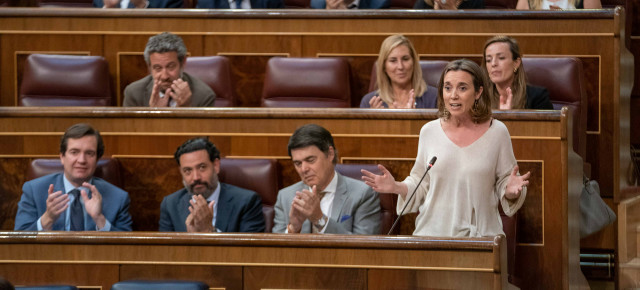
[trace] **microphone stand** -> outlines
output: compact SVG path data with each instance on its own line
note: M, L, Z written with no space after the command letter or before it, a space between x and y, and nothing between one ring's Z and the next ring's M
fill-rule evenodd
M406 208L414 196L421 183L426 176L429 171L433 166L436 162L437 158L434 156L430 161L425 172L420 180L417 184L414 190L410 196L405 203L405 205L401 211L400 215L397 217L390 230L387 235L391 235L396 226L404 212Z

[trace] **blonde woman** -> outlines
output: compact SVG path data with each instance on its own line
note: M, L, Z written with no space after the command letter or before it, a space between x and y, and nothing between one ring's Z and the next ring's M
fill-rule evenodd
M360 108L394 108L398 109L407 108L436 108L436 88L427 85L422 77L422 71L419 63L419 59L414 47L409 39L402 35L392 35L385 39L381 46L377 64L377 82L379 89L364 96L361 101Z
M518 0L517 4L516 9L523 10L558 10L585 9L602 9L601 0Z

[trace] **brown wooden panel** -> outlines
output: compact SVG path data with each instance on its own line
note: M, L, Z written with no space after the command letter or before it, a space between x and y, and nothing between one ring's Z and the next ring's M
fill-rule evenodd
M246 283L243 288L248 290L252 289L367 289L367 271L363 269L333 268L303 268L275 267L244 267L244 274Z
M531 174L527 188L527 195L522 208L518 211L517 240L518 243L523 243L540 244L544 243L543 236L543 227L544 223L543 218L543 188L544 188L542 171L545 169L550 170L548 166L543 166L542 162L534 162L518 161L520 175L531 171Z
M268 55L244 55L222 54L230 59L231 67L231 79L234 84L234 93L238 101L237 104L238 107L260 107L261 103L262 87L263 89L267 61L274 56Z
M368 279L369 289L451 289L489 289L498 286L499 282L494 273L469 272L457 271L425 271L415 270L409 271L372 269L368 271Z
M119 76L117 85L118 95L118 105L122 106L124 99L124 89L130 84L148 75L149 71L142 52L136 53L119 54L117 60L117 75ZM144 45L143 47L140 49L144 49Z
M138 231L157 231L160 212L160 205L164 197L183 187L182 182L182 178L175 160L171 159L119 159L123 175L127 177L124 180L124 189L129 192L131 201L130 212L133 222L133 230Z
M17 212L17 206L22 193L21 187L24 182L26 169L31 160L27 159L19 159L0 159L0 187L0 230L13 230L15 222L15 216Z
M90 264L57 264L37 263L15 264L2 263L0 266L0 272L4 278L11 282L15 286L59 285L64 284L68 285L89 287L101 289L110 289L111 285L118 281L118 265L108 265L104 264L100 265Z
M120 266L120 280L186 280L199 281L205 283L211 288L221 288L229 290L238 289L243 289L243 280L242 267L236 266L208 266L182 265L178 266L168 265L130 265L126 264Z

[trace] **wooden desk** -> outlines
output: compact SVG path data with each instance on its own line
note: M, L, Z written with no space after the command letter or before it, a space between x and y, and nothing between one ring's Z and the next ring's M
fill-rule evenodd
M202 281L215 289L413 289L421 288L460 289L507 289L505 240L503 236L479 239L444 239L404 236L400 237L370 236L258 234L197 234L175 233L98 233L94 232L74 233L54 232L44 233L22 232L0 232L0 273L15 284L69 283L73 285L109 288L114 282L130 279L190 279Z
M172 156L176 148L187 139L196 136L207 136L219 147L224 157L249 158L273 158L279 160L283 187L299 180L287 155L286 144L292 132L302 124L316 123L332 131L341 163L382 163L398 178L407 176L414 162L420 128L428 121L436 118L435 110L320 109L268 109L262 108L145 110L128 108L0 108L0 144L4 144L0 161L0 192L8 193L0 196L0 224L4 230L11 230L26 169L33 158L57 156L59 139L65 129L74 123L88 122L101 130L106 146L105 156L117 157L126 177L124 187L131 195L131 213L138 230L155 230L159 208L162 197L182 187L180 176ZM496 113L494 117L505 123L511 134L514 151L522 172L531 171L532 175L526 202L520 212L516 265L527 265L517 268L517 275L526 284L548 289L566 289L585 282L579 268L579 217L578 198L580 193L582 160L571 150L570 125L565 111L525 111L516 113L505 111Z

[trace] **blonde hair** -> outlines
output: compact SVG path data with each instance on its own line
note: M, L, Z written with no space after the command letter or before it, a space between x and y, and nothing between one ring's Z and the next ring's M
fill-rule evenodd
M527 0L529 7L530 10L541 10L543 0ZM575 7L577 2L576 0L567 0L568 4L571 6Z
M392 50L399 46L404 45L409 49L412 59L413 64L412 81L412 85L416 98L421 97L427 89L427 86L422 77L422 71L419 61L419 57L411 41L407 37L397 34L386 38L381 45L376 67L378 90L378 95L389 107L393 102L393 90L390 79L385 71L386 61Z
M519 67L514 73L513 81L510 87L513 95L512 108L515 109L524 109L526 104L526 76L522 62L521 62ZM521 59L521 55L518 43L513 37L499 35L491 38L485 43L483 53L482 66L486 74L488 74L486 63L486 51L488 46L495 43L507 43L512 54L512 60L515 61ZM490 81L487 91L492 100L492 108L499 108L500 100L500 96L495 84L489 80Z
M465 71L471 75L475 92L478 92L482 87L483 89L481 95L474 105L470 113L472 120L476 123L481 123L490 119L492 115L491 104L492 103L486 89L488 82L486 75L482 68L473 61L465 59L460 59L449 62L442 72L438 85L437 103L438 105L438 117L448 120L451 115L444 103L443 94L444 78L447 73L451 71Z

